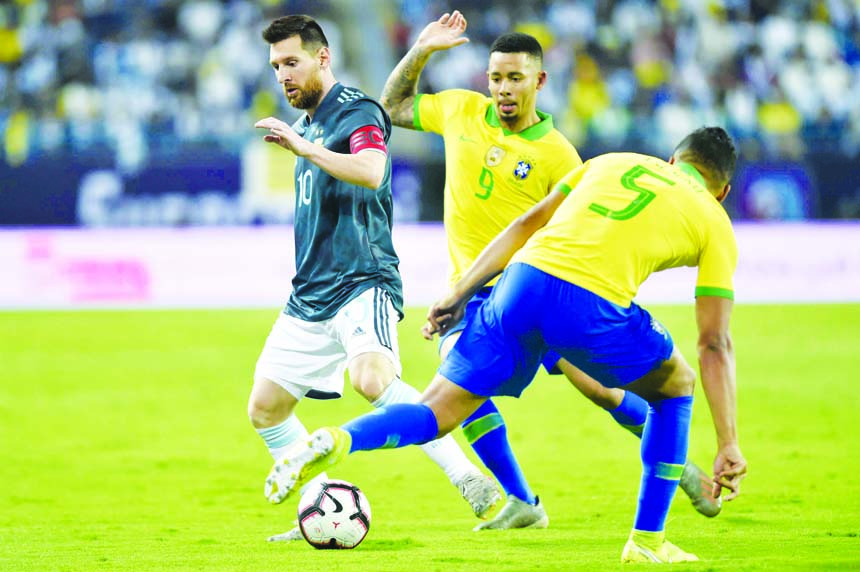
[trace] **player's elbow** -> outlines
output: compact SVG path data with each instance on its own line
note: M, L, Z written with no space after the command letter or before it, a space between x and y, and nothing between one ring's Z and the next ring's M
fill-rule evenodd
M699 355L713 354L724 355L729 355L732 351L732 341L728 332L702 332L699 337L697 346Z
M384 178L384 173L380 174L373 173L369 173L359 181L358 180L357 184L363 187L367 188L371 190L376 190L382 185Z
M363 150L358 154L359 160L356 165L356 170L352 182L358 185L372 190L376 190L382 185L385 180L387 171L387 156L383 153L378 152L374 150Z
M532 209L521 215L514 221L513 225L518 231L526 236L529 236L535 232L545 224L545 220L541 217L541 213L534 209Z

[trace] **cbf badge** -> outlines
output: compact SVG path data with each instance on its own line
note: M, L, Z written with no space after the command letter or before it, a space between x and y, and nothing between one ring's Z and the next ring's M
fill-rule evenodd
M500 164L505 155L505 150L499 147L495 146L491 146L487 152L485 156L485 162L488 167L494 167Z
M532 168L532 164L527 160L520 160L517 165L514 171L514 176L518 179L523 180L527 178Z

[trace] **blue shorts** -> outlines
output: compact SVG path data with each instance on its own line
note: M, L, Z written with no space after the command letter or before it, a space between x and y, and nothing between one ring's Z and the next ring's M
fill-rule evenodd
M532 380L544 356L549 352L556 353L607 387L624 386L653 371L672 355L673 341L665 328L634 302L627 308L619 306L587 290L522 263L517 263L508 267L485 301L466 324L460 337L439 370L443 376L472 393L489 397L499 395L519 396Z
M439 348L441 348L447 338L456 333L462 332L465 328L467 323L473 319L481 305L490 297L493 287L491 286L480 289L467 303L464 312L464 317L457 325L450 329L443 335L439 338ZM560 359L560 355L552 351L548 351L543 357L541 361L547 372L552 375L559 375L563 373L556 365Z

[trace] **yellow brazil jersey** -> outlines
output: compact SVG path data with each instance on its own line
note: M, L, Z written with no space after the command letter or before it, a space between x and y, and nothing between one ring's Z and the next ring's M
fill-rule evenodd
M442 134L444 140L446 159L446 177L444 195L444 221L448 240L449 262L449 282L456 282L489 242L515 219L549 194L558 181L582 162L574 147L553 127L552 116L539 112L540 122L519 133L512 133L501 126L491 99L476 92L465 90L448 90L435 94L418 94L414 107L414 125L416 129Z
M733 275L737 262L737 248L730 220L722 206L706 189L701 175L688 164L673 165L653 157L630 153L614 153L593 158L572 172L559 183L561 190L569 193L545 227L536 232L511 261L527 263L557 277L583 287L621 306L628 307L642 282L653 272L680 266L698 266L696 295L712 295L733 298Z

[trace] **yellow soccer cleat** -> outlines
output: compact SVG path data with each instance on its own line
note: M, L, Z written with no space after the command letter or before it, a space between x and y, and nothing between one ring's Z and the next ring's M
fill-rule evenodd
M326 427L316 430L307 440L296 443L282 458L275 462L266 479L264 493L270 503L279 504L311 479L340 461L350 453L351 437L349 433L338 427Z
M624 548L621 557L621 563L668 563L691 562L700 561L694 554L688 553L666 540L664 533L643 533L635 530L631 535Z

